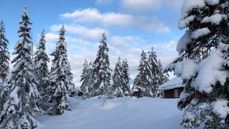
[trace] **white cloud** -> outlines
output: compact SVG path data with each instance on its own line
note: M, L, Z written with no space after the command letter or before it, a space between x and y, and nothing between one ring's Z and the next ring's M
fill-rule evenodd
M143 12L155 10L160 9L163 7L163 8L167 8L180 9L182 5L183 1L184 0L143 0L145 1L141 0L122 0L121 5L122 3L123 8L124 8L130 11L135 12Z
M66 39L69 58L74 76L74 84L79 85L80 77L82 70L82 65L85 59L89 61L94 61L96 56L101 35L104 31L107 35L107 39L109 50L110 63L112 68L113 69L116 62L119 56L123 59L127 58L129 63L130 73L131 78L134 79L137 73L137 68L139 64L140 56L142 50L149 51L153 45L157 54L164 66L171 62L177 54L170 54L175 52L176 40L171 41L163 43L149 44L148 39L142 39L141 35L137 36L133 35L127 35L123 36L112 33L112 29L108 31L109 27L120 27L124 28L126 27L140 29L146 31L160 33L167 33L171 30L163 24L157 17L140 16L136 15L127 14L111 12L102 13L96 9L88 8L89 9L77 10L73 11L75 12L62 14L61 17L63 20L66 31ZM58 39L58 32L61 26L60 24L55 24L50 27L50 32L46 34L47 48L49 53L53 51L56 43Z
M137 28L148 32L165 33L169 33L170 31L170 29L166 26L156 17L140 16L127 14L111 12L106 13L102 13L100 12L96 9L92 8L87 8L89 9L79 10L75 10L74 12L70 13L66 13L61 15L62 18L74 20L77 23L95 23L93 24L99 23L105 26L113 26L130 27Z
M46 40L50 42L54 42L57 41L58 37L58 35L53 33L48 33L44 36L46 36Z
M96 39L102 35L102 33L104 33L108 34L110 33L106 30L98 27L94 28L88 28L84 26L77 24L76 25L72 24L68 25L70 24L63 24L64 26L67 33L79 35L77 36L80 37L84 39ZM54 24L56 25L52 25L50 28L52 32L58 32L60 29L62 25L61 23L61 25L59 24Z

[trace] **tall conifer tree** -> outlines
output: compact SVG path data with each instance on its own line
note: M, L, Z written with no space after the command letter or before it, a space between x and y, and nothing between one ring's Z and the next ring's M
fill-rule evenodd
M33 113L36 108L37 108L35 99L40 96L37 89L36 84L35 78L33 74L32 57L32 47L31 30L30 25L32 24L28 15L27 9L25 9L22 15L22 20L20 23L20 27L18 31L19 36L20 38L18 42L16 43L13 54L15 55L14 60L13 58L12 63L14 63L14 67L12 71L12 75L10 78L9 83L6 87L5 86L1 95L6 95L7 97L6 101L3 106L3 109L0 115L0 128L9 129L32 129L37 127L35 119L33 117Z
M92 77L92 66L91 61L89 64L86 59L83 65L83 68L81 77L81 81L82 83L80 87L81 91L84 93L84 97L88 98L89 97L92 95L90 93L93 82Z
M72 82L73 78L73 74L71 73L71 69L70 64L68 60L66 44L65 39L65 31L64 26L62 26L59 32L59 37L58 42L57 42L55 51L51 54L54 58L53 57L51 69L49 77L49 85L48 89L49 95L49 101L51 104L51 106L49 110L49 113L55 115L59 115L64 113L64 110L70 110L70 107L67 101L67 98L70 92L73 89L74 85Z
M1 21L0 26L0 61L1 59L0 64L0 89L1 91L1 87L4 82L5 82L6 78L9 73L9 66L10 54L8 50L8 46L9 42L5 35L5 26L3 22L4 21Z
M97 96L101 95L108 96L110 95L110 88L111 72L109 58L108 52L109 50L107 45L105 33L103 33L102 38L100 42L99 48L96 59L95 60L93 63L93 70L92 77L94 81L93 85L92 86L91 95L93 96Z
M113 84L111 86L111 90L114 95L114 96L119 97L120 97L124 96L122 88L122 83L123 85L122 80L122 69L121 60L119 56L118 61L115 66L114 72L112 78L112 79Z
M124 95L126 96L130 95L130 84L128 83L130 83L129 68L128 62L126 58L125 60L122 61L122 83L124 84L122 84Z
M128 65L126 61L121 62L121 60L122 59L118 58L118 62L116 64L112 78L112 80L111 91L114 97L122 97L128 95L129 95L130 90L129 87L129 80L128 69Z
M142 50L140 64L138 68L139 73L137 75L134 81L133 90L134 92L138 92L138 95L136 96L141 97L146 96L151 97L153 95L152 90L152 88L149 82L148 76L149 72L148 66L147 57L146 53L143 51Z
M5 26L3 22L4 21L1 21L0 26L0 61L1 59L0 66L0 93L4 87L7 83L7 76L9 73L9 65L10 55L8 49L8 43L9 43L6 37L5 36ZM6 100L5 101L6 97L5 99L6 96L1 96L0 94L0 112L2 111L3 105Z
M40 38L38 46L36 51L34 55L34 70L36 78L38 82L38 83L37 87L41 95L41 101L39 102L43 109L44 109L44 105L47 104L43 102L47 102L47 98L48 92L47 94L48 81L48 77L49 73L48 66L49 58L47 54L46 53L46 43L44 31L41 34L41 38Z
M148 66L148 70L149 70L147 77L148 76L149 85L151 86L152 93L152 97L157 97L159 94L159 86L168 80L167 76L163 71L162 64L161 66L160 60L158 60L156 52L152 48L150 52L149 51L149 56L147 62Z

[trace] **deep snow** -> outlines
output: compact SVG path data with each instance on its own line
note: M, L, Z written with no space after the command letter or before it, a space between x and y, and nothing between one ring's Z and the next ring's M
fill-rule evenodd
M182 118L182 112L178 110L176 106L178 100L174 99L163 99L155 98L157 99L149 98L131 98L127 97L125 98L111 99L107 100L99 99L95 98L83 100L75 99L70 99L69 101L72 107L72 111L66 111L63 115L59 116L41 116L37 118L40 124L38 129L183 129L179 124Z

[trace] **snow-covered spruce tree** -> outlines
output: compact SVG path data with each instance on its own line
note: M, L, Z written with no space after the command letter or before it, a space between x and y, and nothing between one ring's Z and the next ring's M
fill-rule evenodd
M105 33L103 33L102 38L100 42L99 48L96 59L95 60L93 63L93 70L92 77L94 81L93 86L92 84L91 95L94 96L101 96L99 95L108 96L109 98L110 92L110 88L111 72L109 60L108 50L109 51L106 41L106 38Z
M118 62L116 64L112 78L112 82L113 82L111 86L111 90L114 97L122 97L129 93L129 87L125 87L129 85L125 83L127 83L124 77L123 69L122 65L121 60L122 59L118 58Z
M167 70L174 70L175 74L181 77L185 86L178 103L178 108L185 110L182 125L187 128L192 128L203 124L206 129L224 129L229 128L229 79L229 26L228 22L229 6L228 0L185 0L182 11L182 15L179 24L179 28L182 29L186 28L186 31L182 38L178 41L177 49L179 56L172 64L168 66Z
M67 101L67 98L74 85L72 82L73 78L73 74L71 73L71 69L70 64L68 60L66 44L65 39L65 30L63 25L59 32L59 37L58 42L57 42L55 51L51 54L53 57L51 69L49 76L49 87L47 88L49 93L49 101L51 104L51 106L48 112L52 115L59 115L64 113L64 110L70 110L70 107Z
M160 85L168 81L169 80L168 77L169 76L168 73L164 72L164 69L163 68L160 60L158 60L158 64L159 74L158 72L159 79L159 83L158 81L159 85Z
M9 54L10 56L8 49L8 41L5 36L5 26L3 22L4 21L1 21L0 26L0 61L1 59L0 66L0 92L1 92L4 86L7 82L6 78L9 73L9 62L10 58ZM0 97L0 111L1 113L3 106L4 101L5 103L5 96Z
M151 52L150 50L149 55L147 62L147 65L149 72L148 76L147 74L148 78L149 84L151 87L152 93L152 97L156 97L158 93L158 90L161 80L159 73L161 72L159 68L157 57L156 52L155 53L152 46Z
M157 76L158 80L158 87L156 88L159 88L160 85L168 81L169 80L168 77L169 76L167 72L166 71L165 73L160 60L158 60L158 65L157 63L158 68L158 72ZM160 96L161 95L161 91L158 89L157 90L157 96Z
M122 86L122 71L121 60L119 56L118 61L115 66L112 77L111 91L113 96L117 97L121 97L123 96L123 92L121 88Z
M38 46L36 51L34 55L34 72L36 79L38 83L37 87L40 93L41 97L41 102L40 100L39 104L43 109L47 109L44 106L46 103L43 102L47 102L47 96L48 94L46 88L47 90L48 84L48 77L49 73L48 66L49 58L47 54L46 53L46 47L45 45L46 43L44 31L41 34L41 38L40 38Z
M149 73L149 71L148 66L146 53L143 51L142 50L140 64L138 68L138 70L139 72L134 80L133 91L135 95L134 96L140 97L147 96L149 97L153 96L152 89L151 85L150 85L148 77Z
M124 95L126 96L130 95L130 86L129 81L130 83L129 71L129 67L127 59L126 59L122 61L122 81L123 85L122 83L123 91Z
M8 49L8 43L9 43L6 37L5 36L5 26L3 22L4 21L1 21L0 26L0 61L1 59L0 66L0 90L3 88L1 88L4 81L5 83L6 78L9 73L9 65L10 55Z
M83 93L85 98L87 98L91 96L90 93L91 87L93 83L92 76L92 66L91 61L89 64L87 61L86 59L83 65L83 68L81 78L81 80L80 80L82 83L80 87L80 88Z
M30 33L31 30L30 25L32 24L28 15L27 9L25 9L22 15L22 20L20 23L20 28L18 32L20 38L18 42L16 43L13 54L15 55L14 59L12 61L14 64L11 77L9 78L9 82L7 86L5 86L1 94L2 95L6 95L7 97L6 101L3 106L3 109L0 115L0 128L3 129L33 129L37 127L36 121L33 117L33 113L36 107L35 100L39 95L36 85L36 83L35 78L33 74L32 57L32 42Z

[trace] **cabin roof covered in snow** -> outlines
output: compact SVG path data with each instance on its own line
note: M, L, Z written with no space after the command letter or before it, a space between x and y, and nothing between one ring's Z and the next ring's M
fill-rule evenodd
M160 90L168 90L176 88L184 87L182 83L182 79L180 77L176 77L166 82L160 86Z

